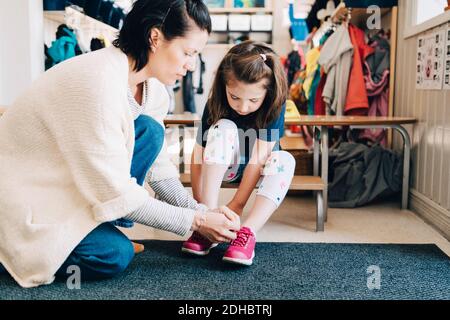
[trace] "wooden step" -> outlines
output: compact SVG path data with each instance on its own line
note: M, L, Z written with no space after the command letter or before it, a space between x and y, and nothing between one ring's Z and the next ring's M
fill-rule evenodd
M294 176L290 186L289 190L308 191L319 191L324 190L325 186L320 176ZM190 174L181 174L180 179L183 185L187 187L191 186ZM229 183L223 182L221 188L237 188L239 184L233 183Z
M281 149L286 151L301 150L308 150L308 148L305 143L304 138L301 136L295 136L297 137L291 136L285 136L280 139L280 143Z

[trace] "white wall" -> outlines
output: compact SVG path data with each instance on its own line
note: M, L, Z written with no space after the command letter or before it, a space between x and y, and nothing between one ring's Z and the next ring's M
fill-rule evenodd
M416 77L417 41L420 34L404 39L404 35L407 31L406 22L408 16L410 0L399 0L399 33L395 90L395 116L414 117L419 119L412 132L411 195L411 208L423 218L441 231L446 238L450 240L450 167L449 163L450 153L450 90L416 90ZM395 145L397 149L402 149L402 141L399 136L395 136ZM440 25L431 30L437 31L446 29L446 25Z
M44 71L44 59L43 15L43 4L42 0L0 0L0 105L6 106L11 105L18 95L26 89L31 83L35 79Z

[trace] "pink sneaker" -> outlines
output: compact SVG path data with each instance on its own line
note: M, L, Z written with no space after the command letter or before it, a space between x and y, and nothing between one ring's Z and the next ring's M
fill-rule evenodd
M253 264L253 259L255 255L254 251L256 243L256 238L254 234L250 229L246 227L242 227L237 233L237 238L231 242L230 246L229 246L224 255L223 260L224 261L232 263L245 265L249 266Z
M184 252L196 255L203 256L208 254L210 250L218 245L218 243L213 243L199 233L197 232L193 232L193 233L189 239L183 243L182 248L182 252Z

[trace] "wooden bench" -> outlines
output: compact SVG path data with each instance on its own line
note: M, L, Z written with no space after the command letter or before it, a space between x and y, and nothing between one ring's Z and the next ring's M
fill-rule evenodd
M294 188L299 181L303 190L311 190L316 191L317 203L317 218L316 231L324 231L324 224L327 220L328 200L328 128L335 126L348 126L352 128L362 129L371 128L384 128L394 129L401 134L404 141L403 172L402 202L401 205L402 209L408 209L408 200L410 164L410 157L411 143L409 134L404 125L414 125L418 119L407 117L376 117L354 116L302 116L285 117L285 125L304 125L314 127L314 176L309 179L305 179L305 177L294 177L293 184ZM181 125L195 125L200 119L194 116L174 115L168 118L166 124ZM316 178L319 178L319 161L320 160L322 169L320 173L321 183L320 190L316 190L317 185ZM300 145L291 140L284 143L290 146L294 145L294 148ZM183 141L180 136L180 143Z
M288 190L305 191L324 191L325 186L320 176L294 176L294 177ZM183 185L187 187L191 186L190 174L182 173L180 175L180 179ZM237 188L237 183L231 183L223 182L221 186L223 188Z

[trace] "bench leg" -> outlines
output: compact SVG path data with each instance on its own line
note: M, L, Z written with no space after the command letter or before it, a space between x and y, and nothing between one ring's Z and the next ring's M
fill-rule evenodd
M319 174L319 160L320 152L319 148L320 136L320 132L318 128L319 127L314 127L313 130L313 151L314 149L313 158L313 174L314 176L318 176Z
M411 144L411 140L408 131L403 127L399 125L398 126L393 126L394 130L395 129L402 135L404 143L403 166L403 174L402 197L402 201L401 208L406 211L408 208L409 184L410 172L410 164Z
M325 208L324 195L322 191L314 191L313 193L316 199L317 213L317 222L316 231L324 231L324 223L327 219L326 209ZM320 156L320 146L322 137L320 128L315 126L313 129L313 135L314 141L313 148L314 152L313 157L313 176L319 176L319 170L320 164L319 166Z
M328 137L328 127L326 126L322 126L321 131L321 142L322 152L321 175L324 185L323 195L324 221L327 221L328 211L328 164L329 160Z
M184 141L185 129L183 125L180 125L179 128L179 146L180 144L179 158L180 162L179 163L179 173L182 174L185 172L184 152Z
M324 209L325 209L323 196L323 192L322 191L318 191L316 192L317 196L316 203L317 207L316 226L316 232L323 232L324 230Z

